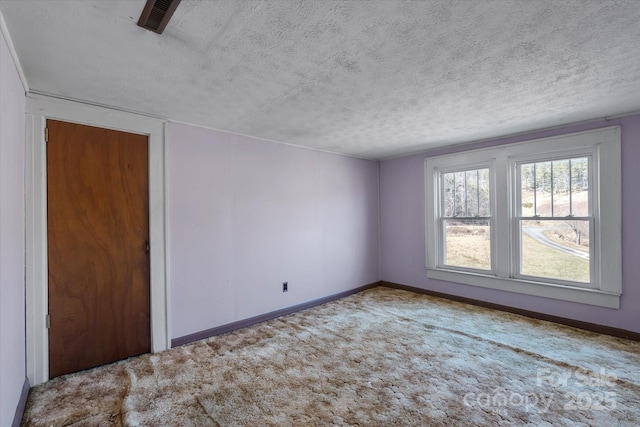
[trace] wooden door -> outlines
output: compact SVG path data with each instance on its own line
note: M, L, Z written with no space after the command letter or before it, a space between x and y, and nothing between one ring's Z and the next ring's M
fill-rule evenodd
M148 200L148 140L146 136L57 121L48 120L47 167L48 213L49 310L50 319L49 340L49 362L50 378L111 362L150 351L150 300Z

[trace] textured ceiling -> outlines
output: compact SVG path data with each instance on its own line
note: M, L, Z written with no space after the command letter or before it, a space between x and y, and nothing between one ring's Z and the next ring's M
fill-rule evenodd
M145 0L108 1L0 0L0 7L31 90L283 142L369 158L384 158L434 147L504 135L640 110L640 1L571 0L425 1L216 1L183 0L162 36L136 26Z

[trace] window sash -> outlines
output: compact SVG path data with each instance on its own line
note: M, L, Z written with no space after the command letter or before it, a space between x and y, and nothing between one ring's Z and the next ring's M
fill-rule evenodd
M437 216L438 220L437 267L447 269L465 272L478 272L482 274L494 274L496 262L495 247L495 219L493 214L495 207L494 167L492 162L485 162L465 164L463 168L458 167L440 169L436 172L437 176L436 180L437 184ZM447 220L468 221L489 221L490 239L490 269L479 269L449 264L446 263L447 260L446 235L445 225ZM489 204L490 216L457 216L445 215L446 208L444 175L454 173L479 171L478 170L488 169ZM478 212L480 209L480 200L478 196ZM465 208L465 214L469 210ZM454 207L453 211L455 214L456 210Z
M587 190L589 195L588 202L588 212L587 216L579 216L582 218L592 218L594 211L593 207L594 203L597 199L597 194L594 194L594 177L598 174L594 166L594 162L597 157L597 148L588 148L590 149L576 150L569 154L552 156L542 154L537 157L534 155L527 155L524 159L521 157L511 160L511 167L514 168L513 174L515 181L511 192L515 194L515 205L512 212L515 212L518 217L543 218L564 218L562 217L553 215L553 190L551 193L551 217L547 216L537 215L530 216L522 215L522 176L521 169L523 165L534 163L554 162L568 160L574 160L580 158L588 158L587 172L588 178ZM536 201L534 201L534 213L536 208ZM572 214L568 217L574 217Z
M482 218L476 217L446 217L440 219L441 247L441 254L440 265L444 268L457 270L474 272L475 271L485 274L492 274L494 271L494 261L493 246L492 242L494 233L492 228L491 217L486 217ZM448 253L450 249L447 243L447 221L465 222L466 221L472 223L488 222L489 232L489 268L475 268L475 267L453 264L448 262ZM481 247L476 249L482 250L482 245Z
M514 235L515 259L513 277L518 279L529 280L546 283L597 289L596 278L596 270L594 261L595 255L595 244L592 244L595 230L595 222L593 218L586 217L581 219L558 217L553 218L523 217L519 217L515 219ZM589 237L590 238L588 255L589 265L589 281L585 282L570 280L565 280L560 278L547 276L526 274L522 273L523 269L522 260L523 262L523 238L522 221L529 221L564 222L568 220L573 221L583 221L588 223Z

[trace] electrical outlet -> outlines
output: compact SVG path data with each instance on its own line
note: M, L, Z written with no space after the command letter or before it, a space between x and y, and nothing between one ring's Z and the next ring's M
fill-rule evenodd
M282 287L282 291L284 292L288 292L288 282L283 282Z

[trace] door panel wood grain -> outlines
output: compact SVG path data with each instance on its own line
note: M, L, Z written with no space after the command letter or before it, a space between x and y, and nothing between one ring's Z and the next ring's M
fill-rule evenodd
M47 167L48 218L49 306L50 323L49 338L50 347L49 362L50 378L118 360L150 351L150 288L148 244L149 238L148 140L146 136L57 121L48 120Z

